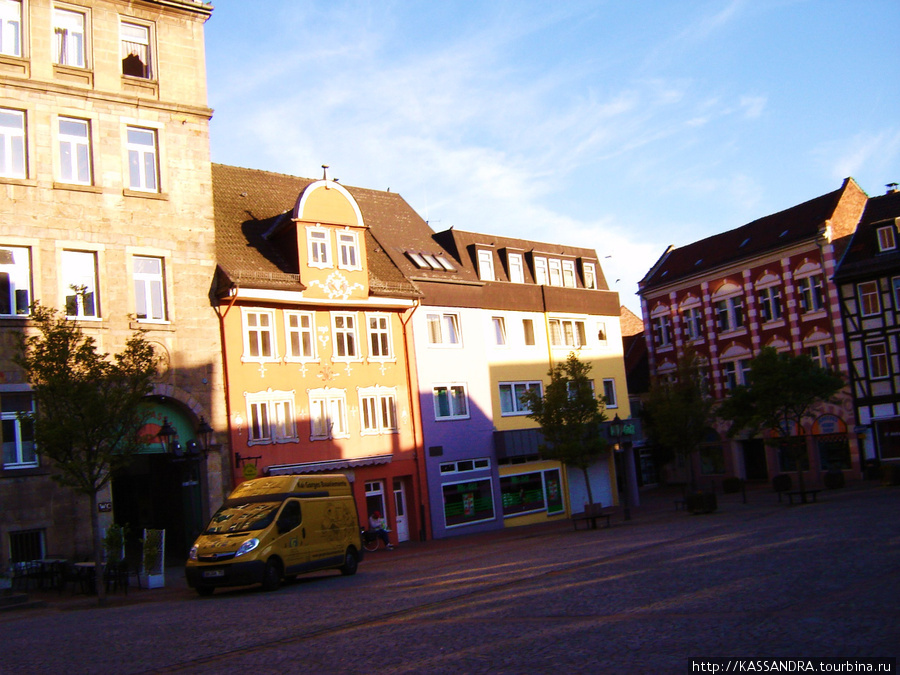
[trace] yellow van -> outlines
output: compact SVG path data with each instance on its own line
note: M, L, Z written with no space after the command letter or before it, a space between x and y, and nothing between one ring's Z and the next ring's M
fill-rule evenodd
M229 496L191 548L186 566L187 582L201 595L211 595L217 587L259 584L266 590L276 590L283 578L292 579L301 573L334 568L346 575L354 574L363 555L359 522L350 484L344 475L294 475L253 479L241 483Z

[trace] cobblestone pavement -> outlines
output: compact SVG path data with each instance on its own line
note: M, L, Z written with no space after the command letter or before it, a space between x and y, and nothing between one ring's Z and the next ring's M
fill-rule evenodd
M690 673L690 659L728 656L748 658L900 657L900 489L861 485L822 494L818 504L788 507L764 490L750 495L746 505L739 495L719 496L719 512L696 517L674 509L668 492L649 494L627 523L618 515L611 528L577 532L566 522L404 546L367 555L354 578L329 573L304 577L271 594L252 589L219 590L212 598L199 598L170 572L166 590L132 590L127 600L117 594L105 609L79 596L47 596L47 608L0 614L0 673L132 673L155 672L238 673Z

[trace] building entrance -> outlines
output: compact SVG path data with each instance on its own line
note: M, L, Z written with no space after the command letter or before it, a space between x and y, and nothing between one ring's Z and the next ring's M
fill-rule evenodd
M766 480L769 478L766 458L765 445L763 439L748 439L741 442L743 452L745 476L746 480Z

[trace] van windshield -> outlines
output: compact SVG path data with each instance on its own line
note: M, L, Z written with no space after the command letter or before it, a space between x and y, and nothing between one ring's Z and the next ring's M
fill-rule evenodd
M221 507L217 513L213 516L204 534L224 534L246 532L264 529L272 522L282 501L273 502L259 502L239 504L227 503Z

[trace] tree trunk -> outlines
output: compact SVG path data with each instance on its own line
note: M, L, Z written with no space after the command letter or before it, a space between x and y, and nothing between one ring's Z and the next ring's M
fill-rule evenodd
M105 576L104 563L102 553L103 548L100 530L97 492L96 490L90 494L90 505L91 513L90 517L92 532L93 548L93 552L95 564L95 588L99 605L104 606L106 602L105 585Z
M588 472L588 468L584 467L582 469L584 475L586 486L588 498L588 504L594 504L593 500L591 487Z

